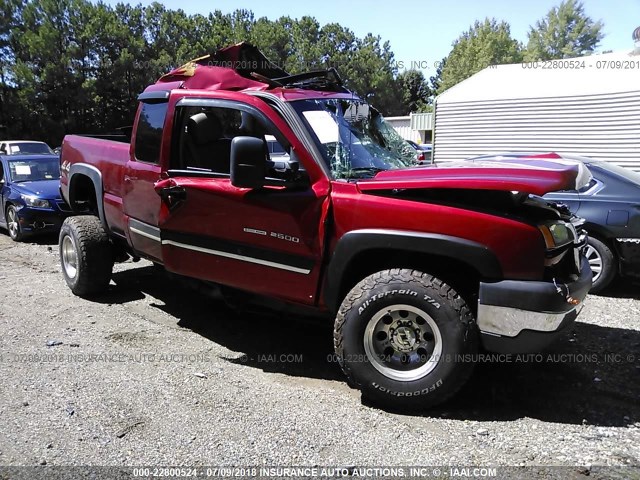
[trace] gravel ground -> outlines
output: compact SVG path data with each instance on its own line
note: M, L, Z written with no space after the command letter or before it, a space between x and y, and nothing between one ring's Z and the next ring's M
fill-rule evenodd
M358 392L347 387L336 363L332 363L332 328L266 314L241 314L155 270L148 262L118 264L109 294L94 302L74 297L64 283L58 261L56 239L43 239L37 243L15 244L4 234L0 236L0 465L292 465L621 465L640 465L640 287L619 282L608 296L591 296L572 332L541 357L480 363L471 381L454 400L419 417L388 412L363 404Z

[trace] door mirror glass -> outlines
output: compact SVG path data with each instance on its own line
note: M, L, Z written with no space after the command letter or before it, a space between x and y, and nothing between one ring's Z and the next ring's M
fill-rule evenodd
M265 186L265 181L267 165L266 160L267 146L264 140L259 138L246 136L236 136L231 143L231 184L240 188L259 188Z

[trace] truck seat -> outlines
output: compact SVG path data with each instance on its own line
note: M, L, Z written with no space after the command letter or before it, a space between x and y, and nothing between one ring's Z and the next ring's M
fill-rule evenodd
M230 173L230 151L231 139L224 138L221 124L219 120L216 116L201 112L190 117L188 122L186 131L187 135L186 143L190 156L187 166L205 169L220 173Z

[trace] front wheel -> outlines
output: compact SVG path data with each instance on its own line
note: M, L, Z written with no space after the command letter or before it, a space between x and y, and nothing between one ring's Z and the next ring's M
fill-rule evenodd
M17 211L17 209L12 205L7 208L6 215L8 231L11 239L14 241L19 242L24 239L24 235L21 228Z
M106 290L111 278L114 261L114 252L110 239L105 231L99 218L94 216L73 216L66 219L62 226L59 237L59 249L63 275L67 284L74 294L83 297L90 296Z
M441 403L457 392L471 375L478 346L478 334L473 316L465 301L447 284L427 274L406 269L393 269L379 272L364 279L351 290L341 305L335 322L334 345L338 361L351 384L362 390L363 396L380 405L394 409L419 410Z

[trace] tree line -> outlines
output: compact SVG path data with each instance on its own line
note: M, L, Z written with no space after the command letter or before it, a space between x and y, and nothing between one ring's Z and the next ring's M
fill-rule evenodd
M156 2L146 7L121 3L113 6L82 0L0 0L0 136L4 138L38 138L56 147L65 134L107 132L130 124L135 112L137 95L162 75L194 58L240 41L252 42L271 60L292 74L335 66L349 88L366 98L386 116L405 115L413 111L428 111L434 95L491 64L517 62L529 56L543 59L547 54L554 58L593 51L602 37L600 24L585 16L580 2L568 0L531 28L527 49L511 38L508 24L492 19L478 22L453 43L452 51L428 81L420 70L399 71L390 44L377 35L356 36L351 30L337 23L322 25L312 16L295 19L285 16L275 20L257 18L246 8L225 14L218 10L205 15L188 15L182 10L171 10ZM556 46L560 29L565 43Z
M386 115L400 115L413 108L404 104L400 91L404 75L399 74L389 43L372 34L360 37L344 26L334 23L322 25L310 15L295 19L285 16L275 20L256 18L251 11L242 9L226 14L218 10L205 15L189 15L181 10L171 10L156 2L146 7L121 3L114 7L85 0L0 0L0 124L3 128L2 137L28 137L41 139L57 146L65 133L106 132L131 123L136 107L136 97L147 85L156 81L160 76L192 59L241 41L253 43L271 60L292 74L335 66L349 88L366 97Z
M594 52L604 36L602 22L591 19L585 12L583 4L577 0L565 0L558 6L554 7L541 19L531 26L527 34L528 40L526 46L511 36L510 25L506 22L488 18L483 21L477 21L454 42L450 53L441 63L441 70L432 79L432 89L437 95L490 65L511 64L527 61L543 61L588 55Z

